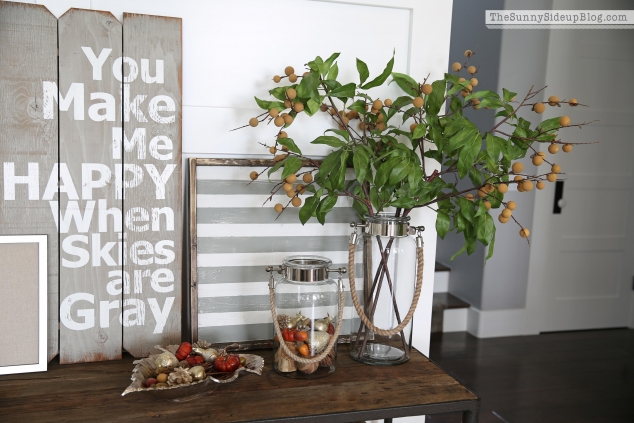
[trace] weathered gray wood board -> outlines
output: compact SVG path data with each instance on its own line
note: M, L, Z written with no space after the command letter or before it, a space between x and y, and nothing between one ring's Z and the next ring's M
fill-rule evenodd
M45 119L43 113L43 81L57 81L57 20L44 6L0 1L0 161L3 168L0 175L0 233L4 235L29 234L44 234L48 236L48 360L52 359L58 352L58 237L54 218L57 213L56 206L51 207L49 200L57 200L57 171L55 167L58 159L58 123L56 119ZM16 315L16 324L20 321Z
M138 65L138 75L125 84L123 104L131 104L130 111L124 105L124 131L130 148L122 148L125 166L133 168L144 177L137 179L125 189L124 209L126 242L130 251L130 257L123 269L130 279L130 289L124 292L124 311L135 306L145 308L145 317L123 327L123 348L136 357L148 356L154 346L179 343L181 338L182 204L182 122L181 115L182 53L181 18L175 18L125 13L123 18L124 32L124 54L133 66Z
M122 161L114 158L113 137L121 136L120 95L122 84L115 76L121 77L122 65L116 61L122 56L122 25L113 15L107 12L71 9L59 18L59 88L61 95L59 100L60 152L60 228L61 263L60 274L60 363L109 360L120 358L122 353L122 330L120 320L123 287L121 250L125 248L121 238L122 230L122 205L120 180ZM127 319L139 318L132 309ZM66 165L68 170L65 181L63 169ZM68 102L74 93L72 105Z

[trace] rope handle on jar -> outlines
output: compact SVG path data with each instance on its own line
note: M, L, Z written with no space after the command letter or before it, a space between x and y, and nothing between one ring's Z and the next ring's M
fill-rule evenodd
M289 349L284 340L278 322L275 304L274 289L274 282L273 273L271 272L269 283L269 292L271 313L272 315L275 332L280 342L280 346L284 352L296 362L304 364L311 364L319 362L326 358L336 343L341 329L345 302L343 281L340 275L338 284L339 292L339 306L336 326L335 331L325 349L318 355L311 358L304 358L299 356Z
M355 283L355 255L357 236L356 230L350 237L348 263L351 298L354 306L359 316L363 322L369 329L378 334L384 336L392 336L397 334L403 330L410 322L415 312L422 289L422 285L424 262L423 248L424 244L420 228L415 228L418 234L416 238L417 274L414 296L411 305L407 314L401 323L395 328L388 330L382 329L375 326L365 313L359 301Z

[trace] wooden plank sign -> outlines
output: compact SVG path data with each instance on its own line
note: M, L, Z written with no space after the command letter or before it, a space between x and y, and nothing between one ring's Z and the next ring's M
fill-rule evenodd
M181 19L125 14L126 28L108 12L71 9L59 19L59 96L58 100L60 129L60 208L59 227L61 243L60 314L60 363L117 359L121 357L123 347L137 357L148 355L155 345L180 342L180 333L182 224L181 149Z
M116 105L120 103L122 60L122 25L111 13L78 9L71 9L59 18L59 89L60 161L60 204L59 225L61 252L60 285L60 363L110 360L122 357L122 332L119 318L122 300L123 243L122 220L123 195L121 187L122 163L113 156L113 133L121 133L121 117Z
M130 290L124 290L124 307L145 307L145 324L126 324L124 313L123 348L136 357L149 355L155 345L166 345L181 342L181 319L179 311L181 303L182 231L181 100L181 19L125 13L124 18L124 53L131 69L136 62L140 72L139 77L128 76L129 82L124 84L124 143L124 164L129 174L144 175L126 183L124 205L126 212L126 242L130 251L129 260L123 269L130 280ZM146 104L147 110L140 108L136 104ZM138 314L136 322L143 318Z
M58 121L44 119L44 81L57 81L57 19L43 6L0 1L0 167L0 233L4 235L47 235L48 245L48 360L52 359L58 352L58 237L54 219L57 215L57 199Z

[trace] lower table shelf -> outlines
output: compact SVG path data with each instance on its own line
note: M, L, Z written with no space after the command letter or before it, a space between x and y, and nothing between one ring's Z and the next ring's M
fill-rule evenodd
M0 376L0 410L4 421L39 422L104 421L126 421L130 422L168 420L183 422L198 420L217 422L316 422L343 423L440 413L463 411L463 422L474 423L478 422L479 398L419 352L413 350L411 359L407 364L391 367L377 367L360 364L349 358L347 345L339 345L336 373L323 379L311 380L288 379L274 373L271 366L272 350L254 351L264 357L266 363L262 376L251 375L243 376L233 383L221 386L209 395L192 401L179 403L162 401L143 393L131 394L121 398L121 393L129 384L133 358L129 356L117 361L64 365L52 361L46 373Z

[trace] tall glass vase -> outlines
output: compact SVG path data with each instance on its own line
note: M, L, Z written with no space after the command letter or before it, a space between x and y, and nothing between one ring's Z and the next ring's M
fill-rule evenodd
M356 251L363 251L363 297L358 299L367 317L375 327L388 330L396 328L402 323L413 304L417 273L417 242L412 235L418 231L409 225L410 217L399 217L382 213L374 216L367 216L363 234L357 240ZM368 364L390 366L404 363L409 360L412 336L412 320L395 334L388 335L376 333L360 320L358 324L353 324L351 336L352 349L350 353L353 359Z

